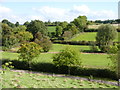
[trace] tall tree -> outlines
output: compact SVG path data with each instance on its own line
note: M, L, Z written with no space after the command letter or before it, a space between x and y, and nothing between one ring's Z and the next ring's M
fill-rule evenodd
M100 51L107 52L108 50L110 45L112 45L113 41L116 37L117 35L117 31L113 25L112 27L109 23L108 25L102 25L98 28L98 32L96 38L96 40L100 49L102 50Z
M41 32L41 34L45 35L49 34L48 33L47 29L45 25L42 21L36 20L32 21L31 20L30 24L27 25L27 31L31 32L33 35L34 36L37 32Z

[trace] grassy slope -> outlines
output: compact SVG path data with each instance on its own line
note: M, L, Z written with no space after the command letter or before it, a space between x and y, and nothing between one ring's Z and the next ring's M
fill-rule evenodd
M61 77L50 76L46 75L38 74L26 73L16 72L10 71L6 71L6 73L4 74L2 74L2 88L117 88L116 86L108 85L109 84L97 83L88 81L82 80L73 79Z
M48 52L56 52L61 51L59 50L66 48L64 47L70 46L75 48L79 50L90 50L90 47L89 46L85 46L84 44L84 46L80 45L71 45L59 44L53 44L53 45L50 51Z
M86 33L82 33L73 37L71 40L72 41L83 41L81 40L90 41L95 41L96 40L95 37L96 39L96 34L98 33L94 32L88 32ZM118 41L118 38L117 38L113 41Z
M55 32L56 26L48 26L47 29L48 27L48 32Z

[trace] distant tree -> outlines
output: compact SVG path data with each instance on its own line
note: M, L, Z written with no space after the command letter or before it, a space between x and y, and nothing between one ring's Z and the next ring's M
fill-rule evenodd
M11 48L17 44L18 44L19 41L18 38L17 38L13 35L4 35L4 37L2 37L2 46L4 46L7 50Z
M65 21L64 22L60 22L59 27L60 25L63 29L67 27L66 26L69 24Z
M67 25L65 29L64 27L64 31L71 31L73 35L78 33L79 32L77 28L74 23L71 23Z
M52 43L48 37L43 35L43 34L40 33L42 32L37 32L35 35L35 37L34 42L40 45L42 48L44 52L48 52L52 46Z
M101 25L98 29L98 34L97 32L96 40L100 49L102 50L100 51L107 52L108 50L110 45L112 45L113 41L116 37L117 35L117 31L114 26L108 25Z
M66 49L59 51L61 52L53 56L53 62L56 66L60 67L61 66L67 66L68 68L68 74L70 74L70 67L73 66L79 66L79 68L81 64L81 60L79 56L80 56L80 52L77 50L73 48L69 47L65 48Z
M60 26L56 26L56 36L59 37L61 36L63 28Z
M72 36L73 35L71 31L65 31L62 36L64 39L65 40L70 39Z
M17 28L19 26L19 22L16 22L15 25Z
M87 25L87 17L85 16L81 16L77 17L76 19L73 19L75 20L71 22L74 23L76 25L80 32L82 32L86 29Z
M33 40L33 36L32 33L31 33L27 31L20 31L22 32L18 32L16 35L16 36L19 40L20 43L24 43L31 40L32 38Z
M33 35L34 36L37 32L41 32L43 35L47 35L48 33L47 29L45 25L42 21L36 20L32 21L31 21L29 25L27 25L27 31L31 32Z
M27 21L22 25L25 25L27 27L29 24L29 22Z
M26 29L26 26L22 25L17 26L19 27L14 27L13 30L14 33L23 32L21 31L26 31L27 27Z
M3 21L2 19L2 23L4 23L13 28L15 27L15 25L7 20L8 19L4 19Z
M8 35L13 34L13 29L9 26L8 25L3 23L1 26L2 28L2 35L4 38L4 35Z

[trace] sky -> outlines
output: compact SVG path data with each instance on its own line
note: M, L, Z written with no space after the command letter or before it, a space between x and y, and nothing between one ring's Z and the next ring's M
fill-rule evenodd
M85 1L81 0L0 0L0 21L4 20L2 19L7 19L10 21L14 23L18 21L22 24L26 21L29 21L37 19L37 20L46 21L50 20L51 21L67 21L69 22L73 20L78 17L78 16L83 15L87 16L88 20L102 20L113 19L117 19L118 17L118 1L120 0L83 0Z

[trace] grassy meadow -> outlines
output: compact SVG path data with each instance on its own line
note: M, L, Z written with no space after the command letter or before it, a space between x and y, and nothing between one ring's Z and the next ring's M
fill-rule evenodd
M69 40L74 41L84 41L82 40L87 41L96 41L96 38L95 40L97 32L84 32L86 33L81 33L76 35L72 38ZM113 41L118 41L118 38L117 38ZM119 37L119 32L118 35Z

